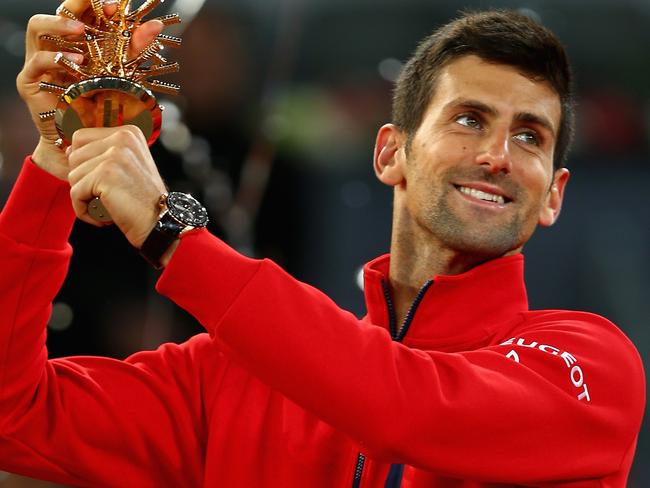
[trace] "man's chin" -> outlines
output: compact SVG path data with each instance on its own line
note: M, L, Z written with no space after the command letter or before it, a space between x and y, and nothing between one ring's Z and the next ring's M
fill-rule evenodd
M474 255L482 259L490 259L500 257L510 253L514 253L521 248L521 241L518 234L514 235L508 232L494 232L494 229L475 229L474 232L452 236L448 236L445 240L448 247L459 253L470 255Z

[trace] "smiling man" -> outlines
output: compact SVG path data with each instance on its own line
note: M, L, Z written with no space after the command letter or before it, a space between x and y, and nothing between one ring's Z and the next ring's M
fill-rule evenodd
M470 46L467 53L437 65L430 93L430 101L411 130L404 100L413 95L404 92L414 81L410 79L426 58L414 58L398 84L394 112L396 123L380 128L375 155L375 169L380 180L396 187L390 274L392 284L404 285L403 300L398 300L398 310L403 312L427 278L437 274L459 274L489 259L519 253L538 224L551 226L559 214L564 189L569 175L568 170L559 167L565 154L559 153L557 165L553 162L561 118L574 119L570 102L565 103L563 115L558 90L570 101L569 73L566 64L552 67L563 70L561 81L564 85L556 89L546 81L530 79L534 77L547 78L547 73L526 73L521 66L503 65L473 54ZM513 54L513 63L523 64L531 59L516 59ZM423 43L422 51L430 54L432 47ZM571 122L565 122L564 132L572 131ZM517 55L522 58L532 54L523 52Z
M66 154L52 145L46 127L41 127L41 142L26 165L0 218L0 345L0 468L82 486L359 487L625 487L645 403L643 368L635 348L613 323L590 313L556 310L528 310L521 250L538 225L551 226L558 217L569 173L563 166L572 135L573 119L570 73L563 47L547 29L513 11L465 14L425 39L404 69L395 91L393 121L379 129L373 164L380 181L395 188L391 253L369 262L365 269L366 318L360 320L339 308L321 292L290 277L273 262L242 257L204 229L203 208L188 195L167 192L141 133L133 127L79 130ZM50 304L65 276L70 253L66 241L75 215L92 224L87 208L92 197L100 197L126 238L153 264L166 267L156 288L195 316L208 331L179 345L171 344L120 361L93 357L48 360L43 338ZM26 89L56 68L35 43L17 84L33 115L49 102ZM29 27L28 37L65 29L58 19L47 17Z

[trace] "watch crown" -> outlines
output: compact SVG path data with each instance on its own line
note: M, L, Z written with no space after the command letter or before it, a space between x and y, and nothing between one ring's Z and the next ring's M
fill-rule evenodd
M167 203L168 193L164 193L160 195L157 205L161 208L159 209L164 209L167 205Z

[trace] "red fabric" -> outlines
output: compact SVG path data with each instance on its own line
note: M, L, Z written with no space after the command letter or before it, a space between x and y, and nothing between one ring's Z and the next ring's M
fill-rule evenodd
M645 401L643 368L635 348L616 327L602 317L581 312L528 310L523 278L522 256L497 259L456 277L436 277L416 312L403 344L391 341L381 281L387 279L388 256L376 259L365 268L365 291L369 313L361 322L318 291L291 278L273 263L245 258L205 231L186 235L160 280L157 288L199 319L210 333L197 335L182 345L166 344L155 351L137 353L125 361L91 357L47 360L44 326L49 316L49 305L65 277L70 251L65 239L73 220L65 184L27 163L0 220L0 469L82 486L337 487L350 487L359 450L367 455L361 487L382 487L391 462L406 464L402 487L483 487L491 483L567 487L623 487L631 463Z

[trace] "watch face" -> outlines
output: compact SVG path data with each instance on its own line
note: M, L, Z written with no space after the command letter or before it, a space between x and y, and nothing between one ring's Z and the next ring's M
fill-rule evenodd
M191 195L178 192L170 192L167 198L167 205L169 213L177 220L186 225L197 227L206 227L208 220L207 210L195 199Z

